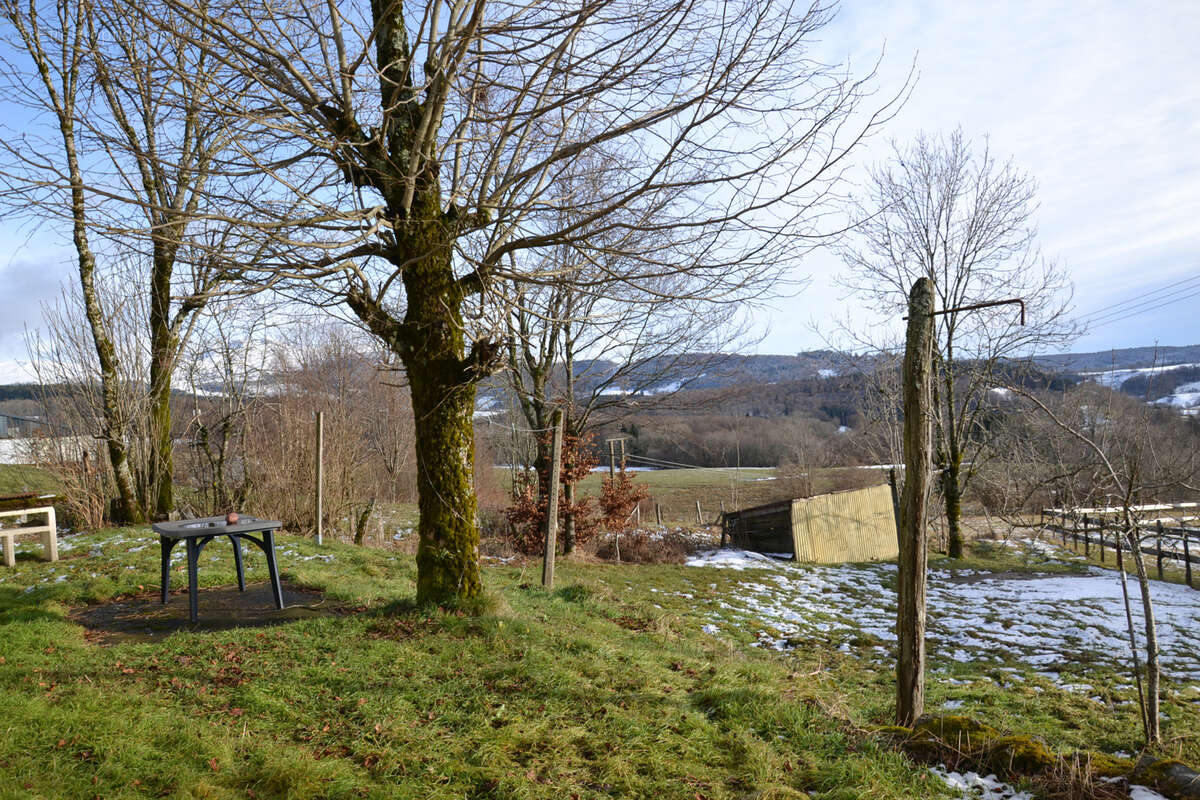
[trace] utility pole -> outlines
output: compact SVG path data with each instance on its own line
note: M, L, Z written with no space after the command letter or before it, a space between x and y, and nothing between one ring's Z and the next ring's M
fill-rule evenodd
M910 294L905 357L903 367L903 443L905 474L900 513L897 633L899 654L897 665L897 724L910 727L923 712L924 690L926 607L927 535L925 524L929 493L932 452L931 429L932 395L932 362L934 294L932 280L920 277L913 286Z
M553 424L552 453L549 479L544 556L542 582L544 587L549 590L553 590L555 563L559 497L560 476L562 459L563 415L561 408L554 411Z

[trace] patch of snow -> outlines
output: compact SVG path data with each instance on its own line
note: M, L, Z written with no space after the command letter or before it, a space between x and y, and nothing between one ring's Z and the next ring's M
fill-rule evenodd
M776 560L766 555L753 552L726 548L698 553L693 558L686 562L687 566L698 567L709 566L741 570L749 568L770 568L775 566Z
M961 793L960 797L966 800L1034 800L1031 793L1020 791L1001 781L994 775L981 776L975 772L960 773L948 771L940 767L931 767L930 771L939 777L951 789Z
M1100 371L1080 373L1083 378L1089 379L1101 385L1111 388L1119 388L1126 381L1136 376L1143 375L1154 375L1183 368L1200 366L1200 364L1192 363L1165 365L1151 367Z
M1190 409L1200 405L1200 391L1182 391L1183 387L1179 387L1173 394L1159 399L1153 402L1160 405L1169 405L1180 408L1186 409ZM1189 388L1197 384L1188 384Z
M1147 787L1139 785L1129 785L1130 800L1168 800L1165 796Z
M826 368L818 369L818 375L822 378L828 378L837 377L839 374L838 370Z
M715 625L711 624L705 624L701 629L704 633L715 636L719 634L720 632L719 628Z
M985 573L966 575L946 570L930 570L928 582L928 639L930 651L959 662L993 662L1003 655L1037 669L1065 690L1094 693L1093 687L1077 679L1086 675L1086 663L1123 671L1127 650L1125 612L1119 579L1114 572L1097 569L1091 574L1006 576ZM803 565L741 550L727 549L699 554L687 562L689 566L727 568L749 573L727 595L715 601L714 618L727 619L730 611L761 627L759 645L784 650L810 638L839 641L865 635L891 647L895 640L895 563L851 565ZM1179 682L1200 682L1200 638L1193 634L1200 626L1200 606L1193 590L1179 584L1151 582L1163 671Z

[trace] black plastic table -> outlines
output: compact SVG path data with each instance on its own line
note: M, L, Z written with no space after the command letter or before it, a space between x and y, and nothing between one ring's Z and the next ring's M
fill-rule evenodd
M170 578L170 553L177 542L184 541L187 549L187 567L189 587L189 604L190 622L195 623L198 618L198 559L205 545L218 536L227 536L233 544L239 591L246 591L241 546L241 540L246 539L260 548L266 557L274 599L277 608L284 609L281 585L274 550L274 532L282 527L279 521L241 516L236 524L227 524L223 515L189 520L155 523L152 528L160 537L162 579L161 602L167 604Z

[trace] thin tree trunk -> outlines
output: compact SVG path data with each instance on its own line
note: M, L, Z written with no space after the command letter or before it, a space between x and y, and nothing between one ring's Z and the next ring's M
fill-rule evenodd
M563 489L564 499L569 511L565 516L563 527L563 554L567 555L573 552L576 546L575 533L575 520L574 507L575 501L575 485L571 483L563 483Z
M898 602L897 627L898 652L897 673L897 723L910 726L923 711L924 693L926 574L927 557L925 524L931 455L930 416L932 398L931 365L933 334L933 284L928 278L921 278L913 286L909 302L909 315L904 370L904 430L905 481L902 494L899 569L897 588Z
M59 124L67 159L71 189L71 208L73 224L73 241L78 258L80 283L86 316L97 355L101 383L103 436L112 466L117 494L110 513L114 521L120 523L138 523L144 521L128 460L127 427L119 408L119 360L105 324L94 282L96 264L87 233L87 203L74 133L74 86L66 86L59 109ZM44 79L49 84L48 72L39 64ZM78 72L69 75L71 82L77 79Z
M942 400L945 405L945 449L947 457L942 465L941 484L945 516L947 523L947 555L956 559L963 557L963 542L961 530L961 486L962 444L959 437L954 380L953 343L948 341L944 371L944 387Z
M948 528L947 549L948 556L952 558L962 558L964 546L961 524L961 493L960 489L961 453L957 454L952 450L949 460L943 470L941 479L945 514Z
M150 444L148 484L151 492L152 518L159 520L167 519L174 510L173 479L173 452L171 402L173 361L177 348L167 319L152 309L150 320L151 328L150 397ZM152 298L152 306L158 305L158 298Z
M1133 526L1128 533L1128 541L1130 553L1135 566L1141 591L1145 627L1146 651L1146 737L1149 744L1157 743L1161 739L1159 713L1159 658L1150 584L1142 555L1137 527Z

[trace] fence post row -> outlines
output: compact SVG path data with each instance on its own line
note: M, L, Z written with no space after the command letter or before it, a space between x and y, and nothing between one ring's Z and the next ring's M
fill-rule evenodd
M1159 581L1163 579L1163 545L1162 541L1163 527L1161 519L1156 521L1156 557L1157 573Z
M1192 580L1192 572L1190 551L1189 544L1189 538L1190 532L1186 526L1181 526L1183 539L1183 544L1185 568L1185 580L1188 586L1194 588Z

